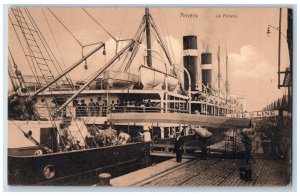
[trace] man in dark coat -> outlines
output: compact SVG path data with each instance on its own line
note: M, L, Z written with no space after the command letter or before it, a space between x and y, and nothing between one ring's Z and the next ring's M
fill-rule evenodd
M82 116L87 116L87 111L88 107L86 103L85 104L85 100L81 100L80 111Z
M252 140L247 134L242 132L243 135L242 142L244 145L244 154L246 162L247 163L249 163L249 160L252 159L253 159L251 154L252 148Z
M174 151L176 154L176 161L179 163L183 162L182 161L183 147L184 143L184 139L183 138L184 134L182 131L181 133L176 139L175 145L174 147Z
M208 155L208 138L206 137L202 137L198 140L200 140L201 156L201 159L205 159L203 160L207 159Z
M88 106L88 109L90 116L94 116L95 112L95 104L92 98L91 97L90 102Z

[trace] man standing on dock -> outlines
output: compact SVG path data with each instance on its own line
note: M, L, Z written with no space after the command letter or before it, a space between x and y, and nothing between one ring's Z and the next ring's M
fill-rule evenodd
M182 159L183 149L184 142L183 138L184 134L182 131L176 139L175 145L174 147L174 151L176 154L176 161L179 163L181 163Z
M246 133L242 132L241 132L243 135L242 141L244 145L244 157L245 155L246 163L248 164L250 159L252 158L253 159L251 154L252 148L252 140Z

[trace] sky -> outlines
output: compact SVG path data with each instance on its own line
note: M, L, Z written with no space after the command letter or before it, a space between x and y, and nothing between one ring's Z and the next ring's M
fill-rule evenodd
M187 35L196 35L198 39L198 53L211 52L213 56L213 84L217 86L217 58L218 44L221 49L221 59L220 63L222 78L221 82L223 88L225 80L225 72L226 46L229 62L229 78L230 92L247 100L247 111L257 111L286 93L284 89L277 89L278 31L271 28L269 37L266 33L268 24L278 28L279 8L157 8L153 7L149 10L159 30L169 49L171 56L178 65L182 65L182 36ZM103 57L102 50L98 52L87 61L89 69L85 71L83 63L70 74L73 79L85 79L105 64L115 53L115 41L80 8L57 8L51 7L50 9L79 41L83 45L102 42L106 44L107 55ZM87 47L83 50L77 42L56 19L47 8L30 8L28 9L60 64L64 67L69 67L95 46ZM138 27L144 14L144 8L85 8L114 38L121 39L128 39L132 38ZM26 64L25 58L21 57L22 52L16 36L9 22L9 46L12 51L14 58L20 69L24 69L24 74L30 74ZM129 71L134 73L144 61L145 51L145 44L143 44ZM284 37L282 37L281 60L282 69L289 65L287 44ZM287 20L286 9L283 9L282 20L282 33L286 35ZM154 60L155 68L163 70L165 69L160 61ZM153 48L160 53L157 42L153 39ZM119 49L127 43L123 42L119 44ZM118 69L117 63L112 69ZM9 12L10 17L14 16Z

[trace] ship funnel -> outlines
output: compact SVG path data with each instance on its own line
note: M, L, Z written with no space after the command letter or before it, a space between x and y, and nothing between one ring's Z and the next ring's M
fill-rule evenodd
M192 91L197 90L199 86L198 81L198 60L197 41L197 36L193 35L189 35L187 36L183 36L183 60L184 66L188 71L191 77L191 89ZM184 74L184 85L185 89L188 89L189 85L188 75Z
M211 93L212 85L212 54L210 53L202 53L201 56L201 61L202 79L202 83L205 87L209 87L208 91L206 92ZM202 87L202 91L203 90L206 88Z

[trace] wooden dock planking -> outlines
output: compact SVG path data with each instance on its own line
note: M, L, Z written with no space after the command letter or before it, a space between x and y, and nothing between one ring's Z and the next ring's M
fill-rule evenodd
M162 173L175 168L181 165L181 164L185 164L187 162L191 160L187 159L182 159L182 163L178 163L177 164L176 159L172 159L163 162L143 169L141 169L136 171L122 176L120 176L111 180L111 185L114 186L134 186L137 184L150 178L152 178Z
M233 166L237 165L236 160L220 160L220 161L215 164L216 165L211 165L209 168L199 175L181 185L188 186L198 186L200 183L201 185L202 186L214 186L218 185L220 180L222 181L228 174L232 167Z
M244 181L239 178L239 170L240 166L244 164L244 160L232 159L210 159L208 160L196 160L181 166L170 171L164 174L160 174L160 176L152 179L148 179L147 183L143 183L139 185L146 186L285 186L289 184L286 181L285 169L286 163L279 164L279 160L256 159L256 163L252 164L253 170L253 181Z
M290 168L287 166L288 165L281 160L277 160L279 161L270 161L266 167L268 169L263 170L260 176L257 180L256 185L259 186L285 186L290 185L290 174L291 174L289 170Z
M162 186L178 186L182 184L191 178L191 176L198 176L203 170L207 169L208 166L206 165L213 165L214 163L220 161L218 160L214 160L212 159L207 161L208 163L209 164L204 164L198 160L197 160L180 168L176 169L176 171L169 173L149 183L145 184L145 186L151 186L155 185Z

